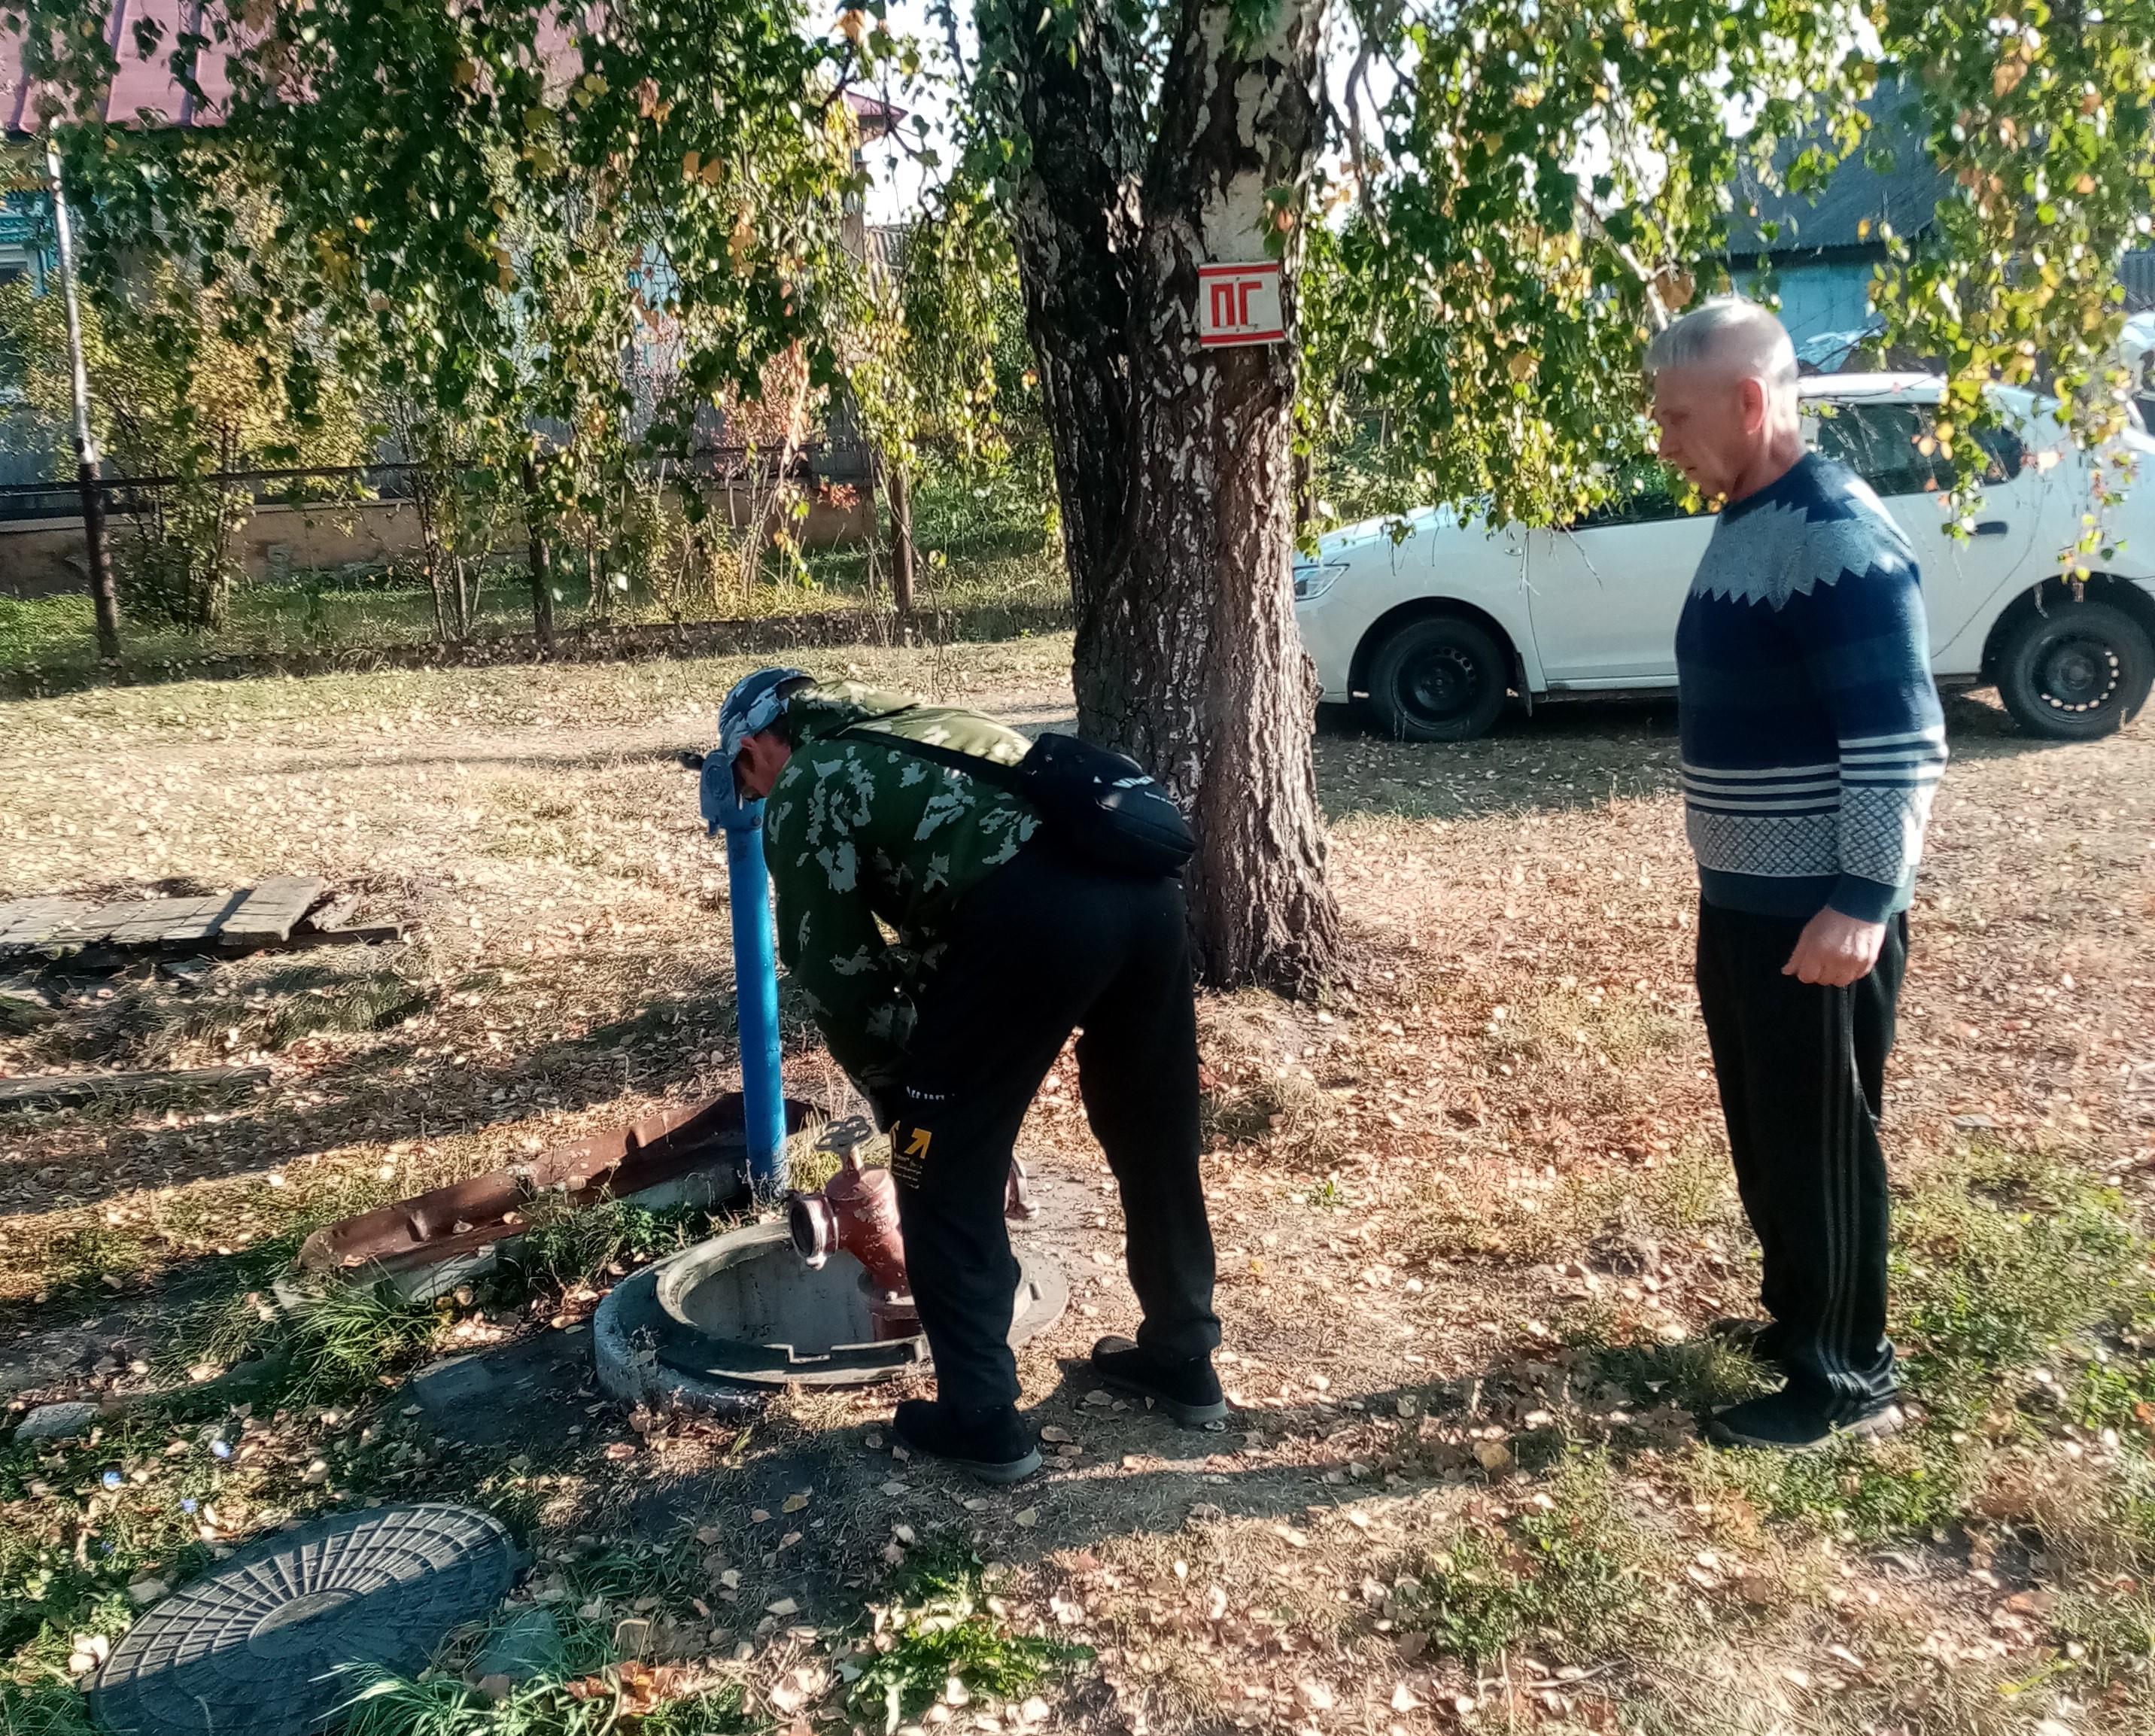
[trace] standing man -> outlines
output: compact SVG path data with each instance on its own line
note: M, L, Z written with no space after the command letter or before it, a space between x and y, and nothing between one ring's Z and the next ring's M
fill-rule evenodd
M1851 473L1804 449L1792 346L1777 318L1755 304L1711 300L1659 334L1646 355L1661 455L1722 508L1677 627L1680 727L1687 832L1702 879L1696 976L1743 1203L1763 1248L1765 1323L1720 1322L1716 1330L1780 1365L1784 1387L1722 1411L1712 1431L1722 1442L1784 1450L1820 1446L1840 1433L1879 1436L1898 1426L1892 1345L1885 1335L1889 1186L1877 1127L1907 943L1907 910L1931 802L1948 755L1913 551L1870 489Z
M1015 1407L1020 1390L1007 1338L1018 1276L1002 1208L1015 1142L1031 1100L1074 1028L1083 1102L1122 1194L1129 1277L1144 1315L1136 1341L1101 1339L1091 1363L1103 1384L1147 1399L1185 1425L1218 1421L1226 1410L1210 1359L1220 1336L1211 1304L1215 1257L1200 1185L1198 1058L1187 919L1178 878L1113 872L1088 862L1023 798L961 763L1009 768L1027 755L1026 738L989 717L846 684L824 689L799 670L764 669L737 684L720 710L720 749L743 799L767 799L765 845L775 894L780 952L832 1049L888 1130L909 1277L937 1371L938 1400L901 1402L893 1426L908 1445L1001 1483L1027 1476L1042 1460Z

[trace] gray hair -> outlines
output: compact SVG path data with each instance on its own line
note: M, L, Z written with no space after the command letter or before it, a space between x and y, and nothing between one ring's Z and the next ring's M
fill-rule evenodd
M1744 376L1759 378L1771 392L1791 388L1798 377L1796 359L1791 340L1779 320L1768 309L1738 296L1710 299L1656 335L1647 350L1644 367L1650 378L1666 368L1709 366Z

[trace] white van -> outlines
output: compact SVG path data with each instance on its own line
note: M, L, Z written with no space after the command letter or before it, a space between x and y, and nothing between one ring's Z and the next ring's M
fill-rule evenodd
M1316 558L1297 561L1296 615L1328 703L1355 704L1393 736L1428 741L1470 739L1490 730L1513 693L1527 702L1564 695L1672 689L1676 623L1713 520L1654 492L1559 530L1497 530L1443 508L1407 515L1404 540L1393 539L1397 520L1374 520L1324 535ZM2024 729L2066 740L2113 732L2138 712L2155 681L2155 475L2109 503L2101 523L2111 548L2078 594L2061 577L2060 552L2079 542L2091 504L2090 463L2030 393L1994 388L2009 427L1983 436L1991 473L1972 536L1955 537L1942 507L1940 464L1921 450L1941 388L1934 376L1851 373L1802 381L1806 440L1866 479L1909 536L1919 557L1935 674L1941 686L1993 684ZM2155 453L2155 442L2134 429L2121 445L2137 461Z

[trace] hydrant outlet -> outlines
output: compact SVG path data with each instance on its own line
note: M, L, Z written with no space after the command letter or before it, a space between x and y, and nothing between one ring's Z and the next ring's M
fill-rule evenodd
M789 1204L788 1220L790 1238L795 1252L811 1269L821 1268L839 1246L839 1228L837 1216L828 1201L819 1195L796 1195Z

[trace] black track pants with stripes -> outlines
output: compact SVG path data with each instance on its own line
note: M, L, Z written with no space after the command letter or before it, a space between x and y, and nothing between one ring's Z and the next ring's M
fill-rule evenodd
M1074 1029L1082 1101L1121 1194L1129 1278L1143 1314L1138 1339L1170 1358L1202 1356L1220 1342L1212 1303L1214 1252L1200 1183L1198 1055L1186 910L1180 882L1108 873L1071 860L1042 837L966 894L955 912L947 953L919 1001L893 1139L893 1165L909 1278L945 1403L975 1407L1015 1402L1020 1391L1007 1336L1018 1273L1003 1217L1004 1188L1016 1139L1034 1094Z
M1889 1182L1879 1135L1884 1066L1891 1046L1908 941L1906 914L1889 918L1879 961L1868 976L1844 989L1805 984L1782 972L1805 924L1802 920L1734 911L1701 903L1697 937L1697 981L1743 1204L1763 1249L1762 1301L1772 1324L1760 1349L1781 1362L1794 1390L1837 1418L1894 1390L1893 1348L1886 1335Z

